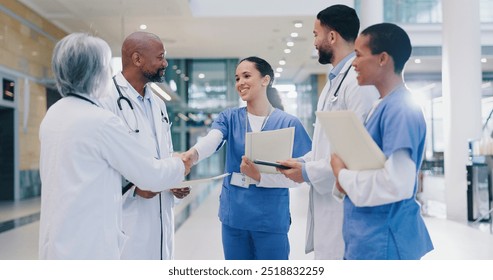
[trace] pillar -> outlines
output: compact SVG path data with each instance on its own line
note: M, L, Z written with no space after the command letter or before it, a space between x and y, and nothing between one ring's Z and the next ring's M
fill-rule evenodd
M374 0L370 1L366 0L361 1L361 7L359 12L360 24L360 32L367 27L372 25L383 22L384 18L384 5L383 0Z
M466 193L467 187L466 174L466 166L468 162L468 141L479 138L481 134L481 84L482 78L480 57L481 53L479 0L455 0L453 1L442 1L443 22L442 27L442 91L444 106L444 137L445 143L444 158L445 192L447 219L463 222L467 222L467 208Z

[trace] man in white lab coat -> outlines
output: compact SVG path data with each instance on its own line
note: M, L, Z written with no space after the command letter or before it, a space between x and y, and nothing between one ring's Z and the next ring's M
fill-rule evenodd
M113 79L113 89L110 96L101 100L102 106L118 115L128 126L129 132L157 158L172 158L173 150L171 135L171 122L167 112L165 103L152 92L151 83L163 81L165 70L168 64L165 57L166 51L159 37L153 34L145 32L134 32L125 39L122 46L122 72L117 74ZM131 188L123 195L123 228L129 239L122 253L122 259L173 259L174 255L173 247L174 239L174 217L173 212L174 196L180 199L189 194L190 188L168 190L159 193L142 191L143 186L130 184ZM174 182L180 174L173 174L166 180ZM128 107L130 102L133 108Z
M122 200L121 179L122 175L149 191L157 192L169 189L182 181L190 170L191 162L184 161L178 157L162 159L156 159L153 153L129 133L123 122L114 114L102 108L97 100L109 92L111 83L110 68L111 51L107 43L99 38L80 33L75 33L65 37L55 47L52 61L52 65L57 87L63 98L50 107L41 123L39 136L41 145L40 170L42 186L39 243L39 259L119 259L128 237L122 229Z
M359 87L354 69L351 64L355 57L354 50L354 41L358 34L359 28L359 19L354 9L343 5L333 5L318 13L314 26L314 44L319 54L319 63L333 65L329 73L329 78L321 93L317 106L317 111L326 111L349 110L354 111L363 122L373 103L379 96L377 90L372 86ZM344 244L342 236L342 227L343 211L342 204L331 195L335 180L330 164L330 152L329 143L317 118L315 123L312 150L301 158L282 161L281 164L290 166L291 169L279 170L289 178L297 182L308 182L310 186L305 252L308 253L314 251L314 259L342 259L344 252Z

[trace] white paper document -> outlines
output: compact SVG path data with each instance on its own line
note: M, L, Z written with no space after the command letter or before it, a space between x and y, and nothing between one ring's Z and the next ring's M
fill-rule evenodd
M175 187L177 188L181 188L198 185L205 185L205 183L207 183L212 182L212 181L221 179L229 175L231 173L225 173L217 176L206 178L196 179L194 180L184 181L180 183L180 184Z
M371 137L362 123L353 111L324 111L315 113L329 141L331 152L337 154L344 162L349 170L358 170L379 169L383 168L386 160L385 156L381 150Z
M245 146L245 154L251 161L256 160L270 161L275 162L279 160L284 160L292 157L295 129L293 126L288 128L256 132L250 132L246 133ZM261 165L257 165L257 167L261 173L269 173L274 174L278 173L275 168L276 167Z

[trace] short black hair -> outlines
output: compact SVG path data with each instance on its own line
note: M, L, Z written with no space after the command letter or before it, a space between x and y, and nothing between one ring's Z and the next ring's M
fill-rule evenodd
M405 64L410 57L412 50L410 39L407 33L400 27L391 23L379 23L371 26L362 31L361 35L369 36L369 42L368 46L373 54L379 54L386 51L394 60L394 73L401 74Z
M358 34L360 26L360 22L355 10L354 9L344 5L333 5L321 11L317 15L317 19L320 20L321 24L334 30L340 34L346 41L350 42L354 42Z

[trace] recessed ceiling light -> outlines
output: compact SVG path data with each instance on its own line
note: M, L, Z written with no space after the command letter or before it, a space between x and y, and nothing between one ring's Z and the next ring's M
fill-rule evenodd
M285 44L289 47L293 47L294 46L294 42L290 41L289 41Z
M285 65L286 64L286 60L282 59L279 61L280 66L281 65Z
M295 22L294 23L294 27L297 28L301 28L303 25L301 21L297 21Z
M277 72L274 74L276 78L282 77L281 76L281 74Z
M143 24L142 24L138 27L142 30L146 30L147 29L147 25Z
M198 76L199 79L204 79L205 78L205 74L203 73L199 73Z
M277 69L276 67L276 71L280 73L281 72L283 72L283 68L282 67L278 67Z
M421 59L417 58L413 61L417 64L420 64L421 63Z
M288 54L291 53L291 49L287 48L285 50L284 48L284 53Z
M297 32L293 32L289 35L294 38L298 37L299 34Z
M481 58L481 62L484 63L488 62L487 61L487 58Z

